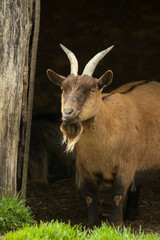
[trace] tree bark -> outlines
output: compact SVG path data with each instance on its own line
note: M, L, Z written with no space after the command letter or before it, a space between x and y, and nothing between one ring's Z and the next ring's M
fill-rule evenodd
M31 0L0 0L0 197L5 191L13 196L16 195L17 189L17 165L18 149L20 137L20 131L21 115L27 110L26 106L29 82L30 45L33 23L32 15L33 1ZM27 124L27 117L25 121L21 124Z

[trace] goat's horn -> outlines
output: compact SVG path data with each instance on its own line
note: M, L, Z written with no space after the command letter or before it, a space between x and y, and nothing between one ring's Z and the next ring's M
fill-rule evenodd
M74 52L72 52L67 48L61 44L60 45L61 47L66 54L70 62L71 71L70 75L71 74L77 75L78 73L78 62L74 54L72 53Z
M102 51L97 54L89 61L85 67L83 72L82 75L86 74L90 76L92 76L93 73L97 65L102 58L108 53L109 53L114 46L113 44L112 46Z

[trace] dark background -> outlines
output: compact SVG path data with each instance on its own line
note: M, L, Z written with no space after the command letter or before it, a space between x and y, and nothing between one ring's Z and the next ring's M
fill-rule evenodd
M130 1L126 0L112 1L103 0L99 1L84 0L78 1L72 0L68 1L62 0L56 1L50 0L41 0L41 22L39 43L37 61L37 66L35 86L34 114L49 113L56 113L60 111L60 97L56 95L61 91L48 81L46 74L46 69L51 68L59 74L66 76L70 73L70 67L69 62L65 54L58 44L61 43L75 53L79 63L79 74L81 74L86 63L98 52L112 45L115 45L111 52L100 62L95 71L94 76L99 77L108 69L112 70L114 74L113 82L110 88L112 89L126 82L132 81L136 81L144 79L160 81L160 72L159 68L160 62L160 5L159 0L149 1L151 0L138 0Z

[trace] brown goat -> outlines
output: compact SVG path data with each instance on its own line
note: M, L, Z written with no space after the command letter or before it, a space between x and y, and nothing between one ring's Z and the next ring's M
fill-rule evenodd
M86 66L82 74L78 76L78 64L74 54L69 50L61 45L71 62L71 74L66 78L57 74L51 70L46 71L49 79L56 84L61 86L62 90L62 121L61 130L68 145L67 150L70 151L75 150L76 154L76 167L79 178L79 186L85 191L88 208L88 224L94 224L96 213L97 186L102 185L113 184L113 205L110 216L110 222L117 226L122 224L123 219L122 208L127 190L134 179L136 171L160 168L160 83L152 81L152 82L143 81L126 84L118 89L106 94L101 93L104 87L107 87L112 81L113 75L112 71L108 70L98 79L92 77L93 71L100 60L110 51L112 47L97 54Z

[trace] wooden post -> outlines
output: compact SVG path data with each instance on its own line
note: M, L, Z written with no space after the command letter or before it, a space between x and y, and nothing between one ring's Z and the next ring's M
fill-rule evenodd
M25 108L23 110L22 118L22 122L24 122L22 129L22 141L24 144L24 152L22 151L23 162L22 181L22 196L25 201L26 199L27 178L28 174L28 160L29 156L30 140L30 132L31 128L32 112L33 103L34 87L34 83L36 64L37 51L38 43L39 32L40 16L40 0L32 0L33 8L32 14L33 24L31 36L30 41L30 52L29 71L28 82L29 80L28 95L26 92L26 100L24 100L25 104L24 103Z
M26 130L27 122L27 112L25 121L23 117L24 112L28 110L28 99L31 69L30 65L31 61L31 53L33 36L34 18L33 14L35 7L35 2L39 2L39 0L0 0L0 198L4 191L14 196L16 195L17 189L17 163L19 142L21 137L20 132L20 126Z

